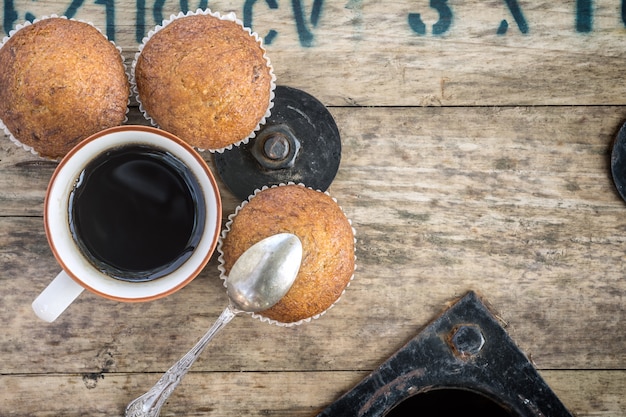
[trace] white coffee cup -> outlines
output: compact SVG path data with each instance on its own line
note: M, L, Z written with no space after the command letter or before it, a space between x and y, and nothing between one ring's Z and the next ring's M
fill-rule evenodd
M169 295L185 286L199 274L209 261L216 247L221 227L221 199L215 179L203 158L189 145L175 136L165 131L145 126L121 126L102 131L82 141L63 158L52 177L47 192L44 207L44 225L50 247L62 270L35 300L32 305L37 316L51 323L86 289L105 298L126 302L136 302L153 300ZM75 226L70 227L74 194L90 163L95 160L107 160L112 151L139 146L143 149L153 149L164 155L172 156L185 167L185 172L192 174L196 188L192 191L194 215L193 226L196 231L196 239L176 265L164 272L157 279L138 281L125 281L118 276L124 272L114 274L85 251L85 246L80 246L76 237Z

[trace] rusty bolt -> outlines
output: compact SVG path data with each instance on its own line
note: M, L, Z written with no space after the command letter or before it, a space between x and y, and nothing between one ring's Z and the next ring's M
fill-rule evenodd
M272 135L266 138L263 145L264 155L273 160L282 160L286 158L289 154L290 150L289 139L282 133L277 132Z
M263 168L270 170L284 169L293 167L300 149L300 142L292 131L289 126L280 124L265 127L258 135L251 150L252 155Z
M450 343L456 355L465 358L478 354L485 344L485 339L483 333L477 325L469 324L465 324L456 327L451 334Z

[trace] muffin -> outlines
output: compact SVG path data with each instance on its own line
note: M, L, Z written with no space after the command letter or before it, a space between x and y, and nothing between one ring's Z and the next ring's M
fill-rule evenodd
M275 234L286 232L295 234L301 240L303 248L303 257L300 269L293 285L287 294L276 305L257 314L261 317L282 324L298 324L305 320L318 317L332 306L340 297L353 277L355 266L355 244L354 231L350 222L336 201L327 194L299 185L289 184L262 189L239 207L226 226L218 247L220 254L220 270L224 279L227 275L235 262L243 252L258 241Z
M51 17L26 24L13 32L0 47L0 118L6 131L15 142L44 157L60 158L83 139L103 129L119 125L125 122L130 92L130 87L121 52L98 29L87 23L60 17Z
M246 28L233 15L223 16L206 10L174 16L159 26L145 38L133 62L132 73L133 88L144 116L155 125L176 135L196 148L222 151L250 139L269 115L274 94L275 82L273 71L259 37Z

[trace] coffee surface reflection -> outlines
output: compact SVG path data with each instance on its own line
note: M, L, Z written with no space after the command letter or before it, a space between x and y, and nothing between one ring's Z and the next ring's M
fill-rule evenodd
M68 207L71 232L75 242L88 259L102 272L115 278L130 281L148 281L164 276L176 269L190 257L202 235L206 210L201 188L193 173L178 158L163 150L141 145L127 145L103 153L91 161L81 173L71 193Z

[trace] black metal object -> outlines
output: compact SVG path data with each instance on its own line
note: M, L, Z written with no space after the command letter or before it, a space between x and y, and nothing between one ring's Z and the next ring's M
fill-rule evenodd
M613 145L611 156L611 171L613 180L618 192L622 198L622 199L626 201L626 123L624 123L618 133Z
M224 182L239 199L245 200L258 188L291 182L300 183L315 189L326 191L335 177L338 170L341 157L341 143L338 128L331 114L322 103L307 93L287 86L276 86L273 112L254 138L248 143L214 155L218 173Z
M391 417L410 416L452 415L445 412L463 411L462 415L525 417L573 417L547 385L525 355L519 350L493 315L474 292L469 292L359 384L318 415L318 417L363 417L386 416ZM429 395L435 397L427 401Z

